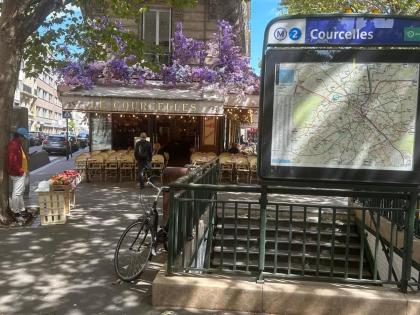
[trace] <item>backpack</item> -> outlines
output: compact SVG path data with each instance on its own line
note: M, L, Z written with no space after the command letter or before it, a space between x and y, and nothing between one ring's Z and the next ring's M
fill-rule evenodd
M145 143L141 142L139 144L139 149L138 147L139 152L138 153L138 157L141 159L146 159L148 158L148 154L146 148L144 146Z

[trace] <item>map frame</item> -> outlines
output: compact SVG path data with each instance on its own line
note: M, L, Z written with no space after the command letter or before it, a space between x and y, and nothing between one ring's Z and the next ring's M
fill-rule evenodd
M271 153L272 144L273 112L275 71L276 64L289 63L323 63L327 62L336 63L354 63L358 64L375 63L420 64L420 55L418 50L408 49L397 49L351 48L347 49L315 47L315 48L274 48L268 49L264 57L265 59L263 95L264 95L260 110L260 151L259 176L264 181L291 181L332 182L366 184L375 184L415 186L420 184L420 112L419 108L420 102L420 74L417 82L419 86L418 90L415 123L413 166L412 171L382 170L375 170L363 168L351 168L280 166L271 166L272 151Z

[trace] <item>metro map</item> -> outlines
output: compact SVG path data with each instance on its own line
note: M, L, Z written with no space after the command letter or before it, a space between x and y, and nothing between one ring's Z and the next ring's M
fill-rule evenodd
M419 83L419 64L387 63L282 63L276 64L276 79L274 85L272 144L271 166L321 167L361 169L411 171L413 166L416 113Z

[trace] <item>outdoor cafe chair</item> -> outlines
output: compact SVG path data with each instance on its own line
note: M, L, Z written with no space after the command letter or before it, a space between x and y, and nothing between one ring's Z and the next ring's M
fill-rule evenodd
M163 183L163 171L165 167L165 161L164 156L160 154L157 154L152 156L151 167L151 171L159 176L161 180L161 183Z
M220 168L219 169L219 177L221 182L224 178L230 179L228 180L231 181L233 180L234 166L234 162L230 156L229 154L229 156L225 156L219 157Z
M119 178L121 182L124 178L128 178L131 180L135 179L136 177L135 173L136 169L136 164L133 157L129 155L122 155L120 160L119 169Z
M113 155L111 155L105 160L104 167L104 180L106 181L110 178L114 178L116 181L119 177L119 162L117 156Z
M256 182L257 178L257 156L253 155L254 156L248 156L247 158L249 162L250 168L250 177L249 179L250 183L255 180Z
M242 177L247 181L245 182L249 182L250 170L250 165L248 160L246 157L242 156L243 157L237 157L235 161L236 178L236 182L239 183Z
M101 181L102 181L104 170L104 158L100 155L94 155L96 156L90 157L87 161L87 167L88 179L89 181L93 181L97 178Z

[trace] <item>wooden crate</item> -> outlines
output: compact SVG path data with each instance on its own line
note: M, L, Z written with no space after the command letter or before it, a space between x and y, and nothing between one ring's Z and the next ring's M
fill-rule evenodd
M73 206L75 205L75 189L70 185L51 185L51 191L56 192L56 191L60 191L65 192L65 204L66 214L68 214Z
M62 224L66 223L66 196L67 192L63 191L57 191L53 192L38 192L38 200L40 211L41 225Z

